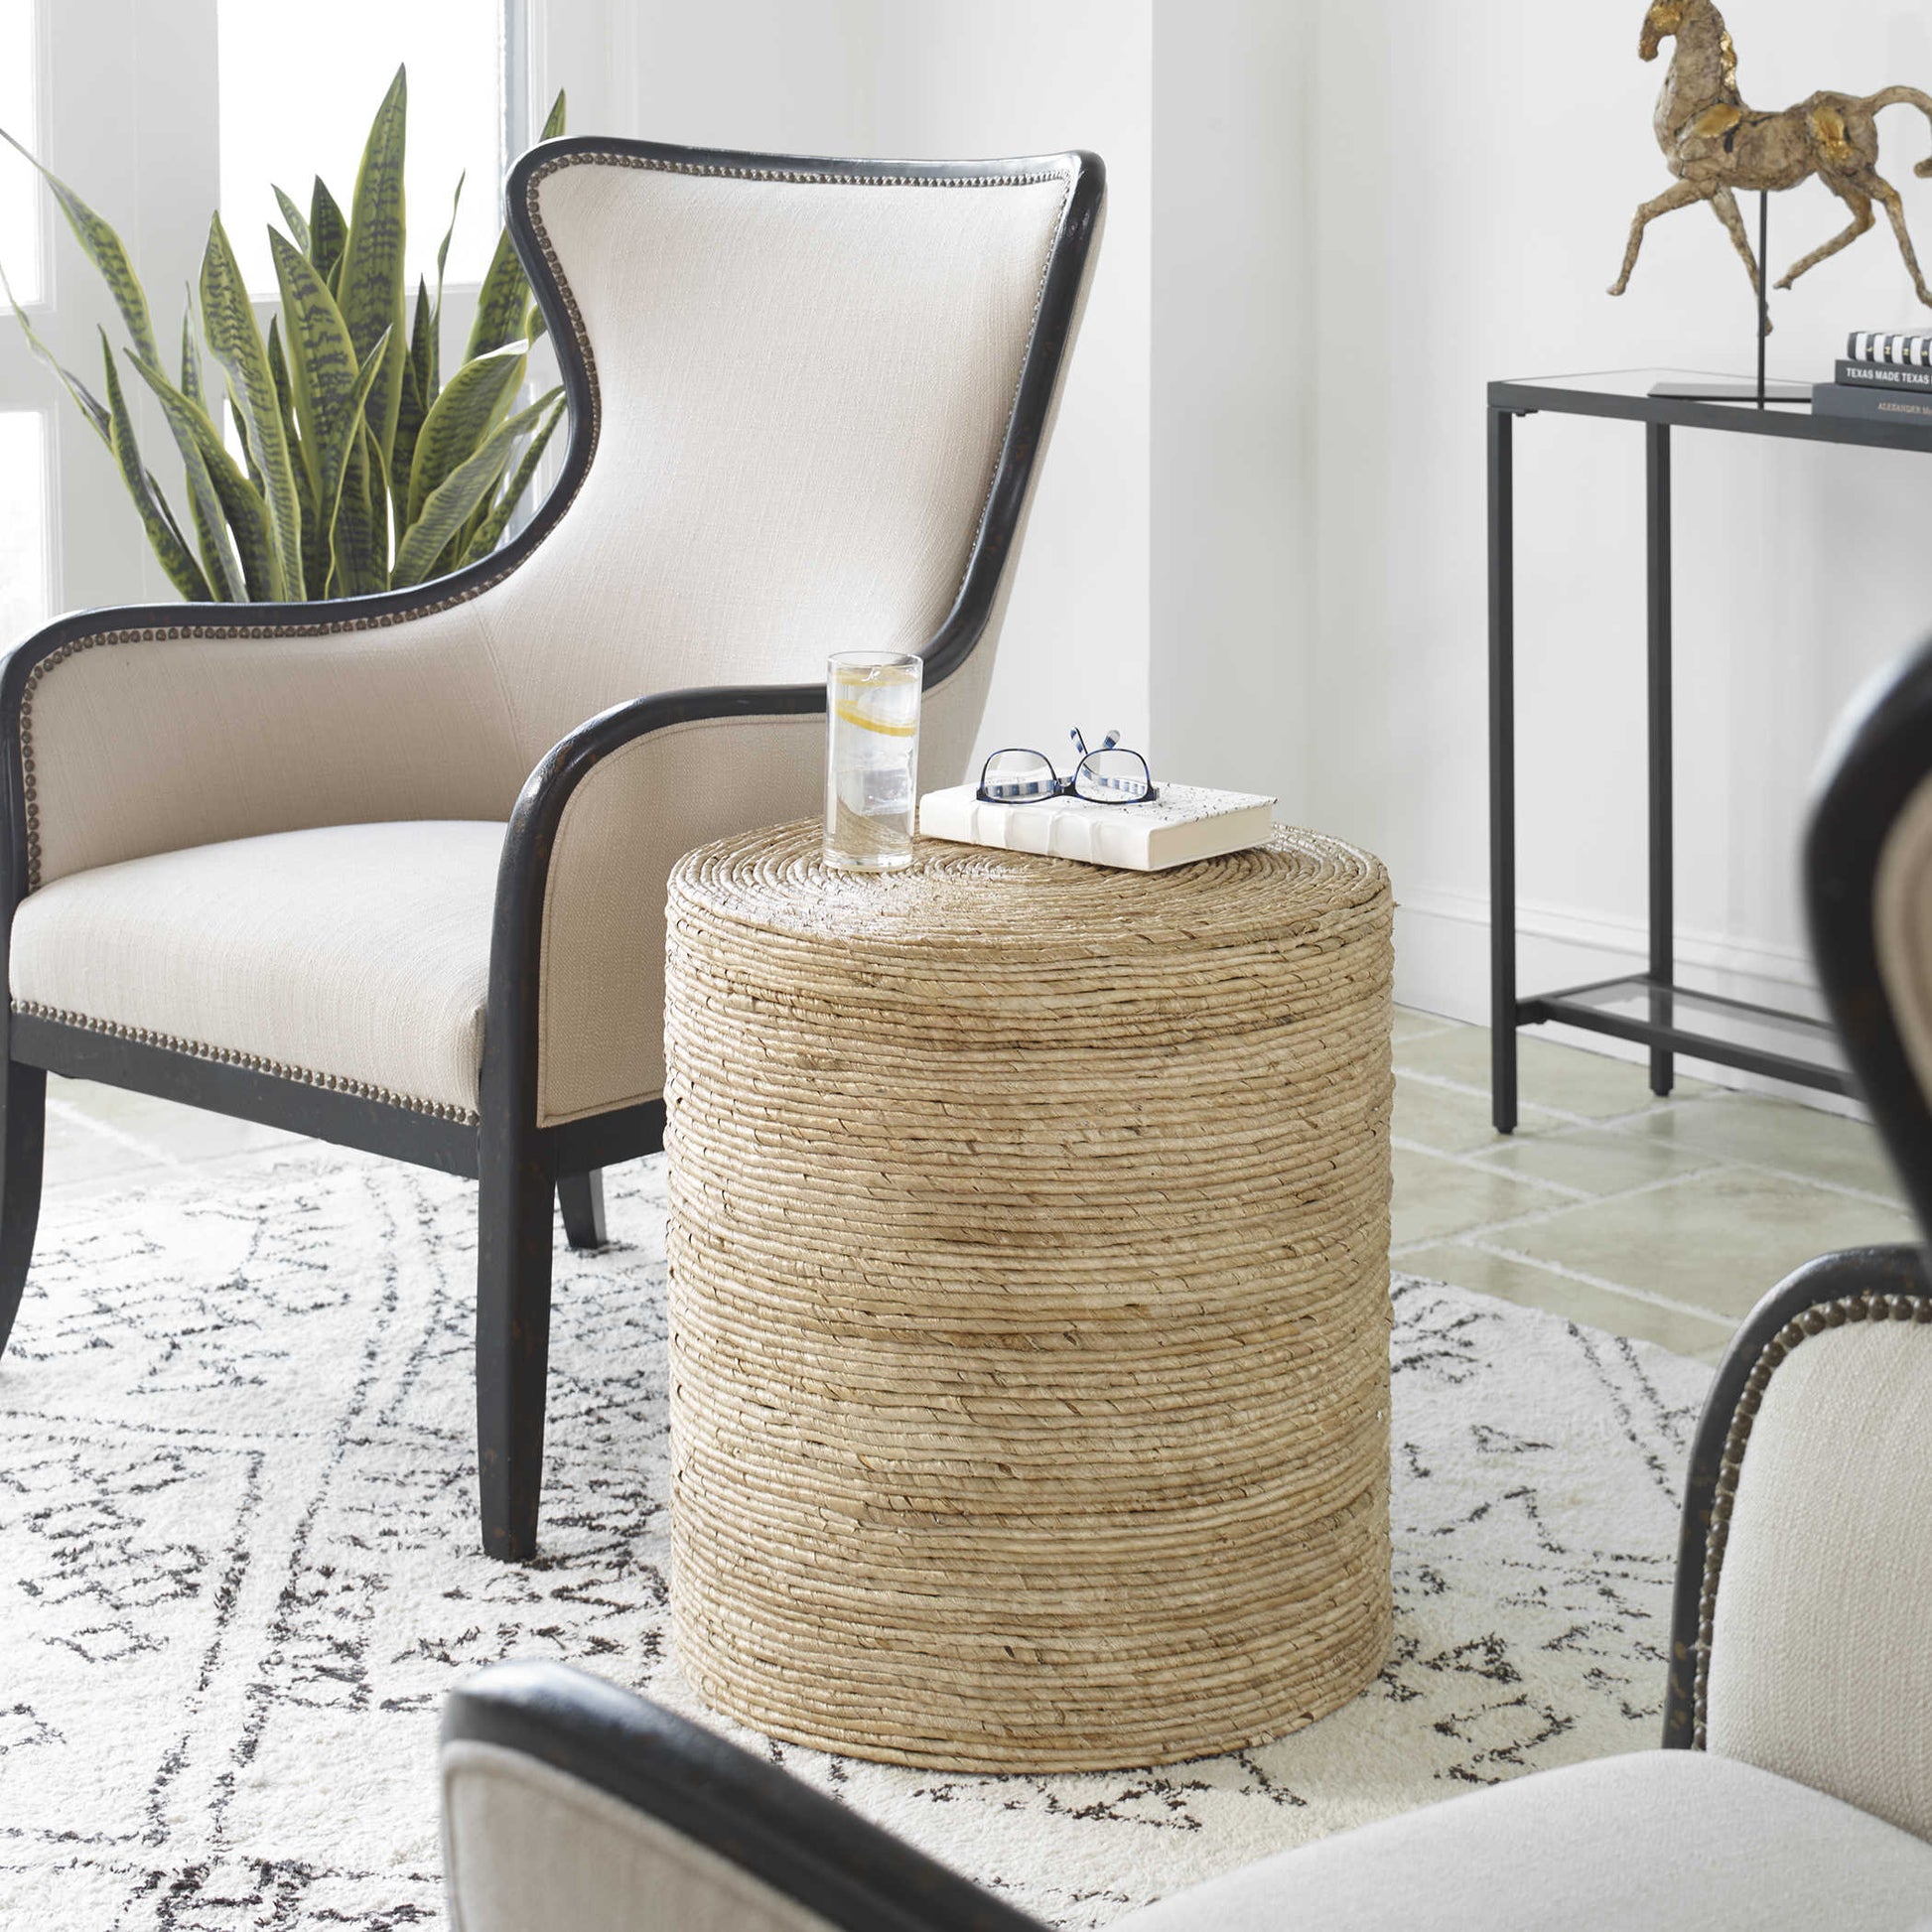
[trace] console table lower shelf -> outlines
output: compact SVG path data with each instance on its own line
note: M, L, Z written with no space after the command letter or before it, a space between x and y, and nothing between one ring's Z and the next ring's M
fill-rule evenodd
M1822 1020L1683 987L1643 974L1632 974L1520 999L1515 1013L1518 1027L1558 1023L1820 1090L1843 1094L1851 1091L1847 1066L1834 1030Z

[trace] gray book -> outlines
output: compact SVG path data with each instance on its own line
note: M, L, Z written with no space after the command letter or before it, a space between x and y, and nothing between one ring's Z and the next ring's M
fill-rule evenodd
M1814 414L1872 421L1932 426L1932 395L1885 387L1858 387L1833 383L1814 384L1812 405Z

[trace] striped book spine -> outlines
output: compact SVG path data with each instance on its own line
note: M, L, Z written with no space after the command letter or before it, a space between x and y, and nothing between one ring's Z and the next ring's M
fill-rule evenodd
M1932 332L1853 332L1848 339L1847 358L1854 361L1907 366L1932 367Z
M1863 388L1905 390L1932 393L1932 366L1918 366L1839 359L1835 366L1835 378L1838 384Z

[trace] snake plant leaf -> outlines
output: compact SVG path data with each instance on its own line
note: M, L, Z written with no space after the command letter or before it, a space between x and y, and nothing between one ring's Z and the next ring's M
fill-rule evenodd
M403 394L390 472L392 509L397 525L394 536L400 542L407 513L409 486L415 446L425 412L422 403L413 361L406 357L404 367Z
M374 440L365 420L358 424L339 499L334 537L334 553L340 574L335 595L342 596L363 595L387 589L384 489L375 462Z
M264 483L249 446L244 420L230 388L225 398L234 433L242 449L247 474L235 463L215 423L204 408L199 410L197 428L203 455L234 535L251 601L282 601L286 596L286 586L273 538L271 521L266 507Z
M482 447L504 416L524 378L527 362L526 345L519 340L464 364L430 407L415 445L409 484L407 525L415 524L433 492Z
M182 393L178 398L233 536L250 601L274 601L284 596L272 543L268 514L260 489L250 482L224 444L204 402ZM138 361L135 365L169 410L171 404L154 376Z
M405 208L404 184L407 93L406 69L400 66L374 119L357 175L338 300L359 362L386 331L389 337L384 365L366 404L366 418L387 459L392 449L401 400L401 369L407 334L404 289Z
M324 486L327 448L333 439L343 445L343 461L346 461L347 431L337 420L358 383L358 362L344 319L325 282L305 256L271 228L270 242L282 306L281 315L288 325L287 358L300 451L312 483L317 485L319 513L326 533L334 493Z
M387 353L386 334L361 364L350 389L332 413L322 461L318 497L318 515L330 542L330 567L323 595L339 594L328 588L346 580L345 560L351 569L355 562L338 551L341 503L344 484L358 438L366 441L363 410ZM345 553L352 533L345 531L342 536Z
M527 313L532 304L532 292L517 257L507 226L502 230L480 291L476 316L465 352L466 362L517 339L534 340L527 335ZM560 90L546 119L540 139L548 140L564 133L567 95Z
M133 368L156 395L175 438L189 487L191 511L204 573L217 602L245 602L244 580L228 538L224 505L212 480L195 418L199 412L194 401L168 381L163 374L124 349Z
M460 567L468 557L482 527L493 513L496 488L492 485L462 525L440 556L431 576L446 574ZM554 404L562 390L552 389L528 406L508 425L512 438L511 455L514 451L514 441L538 426L545 411ZM516 500L513 496L507 499L511 508Z
M463 565L478 562L495 549L517 504L529 486L549 441L564 412L560 400L544 421L519 460L507 483L478 527L461 560ZM549 402L558 397L561 392L553 390L543 401Z
M388 560L392 553L390 522L393 510L387 464L381 445L367 425L365 404L365 434L361 446L367 461L366 490L369 507L369 543L372 559L373 589L386 588ZM383 371L378 372L378 383L382 378ZM385 357L384 371L388 365Z
M184 395L205 409L207 405L204 374L200 348L194 330L193 297L191 291L184 312L181 351L181 390Z
M327 281L332 280L342 259L347 236L347 220L326 184L318 175L313 183L307 251L318 273Z
M51 368L106 446L111 450L111 427L108 411L75 375L62 364L38 336L12 290L3 268L0 268L0 288L4 288L9 305L33 354Z
M310 226L300 207L278 185L272 191L296 244L307 257L311 249L312 241Z
M448 255L457 221L463 190L467 176L467 169L459 178L453 199L451 218L437 251L437 284L435 300L431 313L432 328L430 332L431 357L430 380L423 385L426 401L433 401L435 391L440 385L440 320Z
M159 353L145 293L115 229L11 135L0 129L0 136L35 167L47 183L85 255L106 283L139 357L159 367Z
M226 385L225 398L232 432L240 449L250 484L266 506L266 482L255 456L241 408L231 385Z
M430 301L426 280L420 276L411 324L408 360L414 372L418 397L424 411L434 399L440 387L439 357L437 352L439 328L437 309Z
M490 494L503 471L515 441L533 427L543 405L535 405L500 424L477 452L448 475L430 494L419 517L412 520L391 572L391 587L401 588L422 582L433 574L439 557L479 505Z
M207 581L188 548L141 459L134 428L116 370L113 350L103 329L100 334L110 429L110 447L124 483L140 515L153 550L170 579L185 598L198 602L214 601Z
M298 602L306 596L302 552L301 503L296 482L296 464L289 448L275 381L242 277L218 214L213 217L201 275L202 307L209 350L230 378L230 403L238 396L249 449L260 474L286 596Z
M300 517L302 580L306 587L325 581L329 566L329 539L320 519L317 482L303 447L295 415L293 382L282 341L279 316L271 317L267 343L267 354L285 441L290 452Z
M408 492L415 447L424 418L440 387L437 343L439 328L424 278L419 278L408 355L405 359L402 400L388 469L397 520L396 541L400 541L407 512Z
M479 293L478 306L464 355L466 364L521 337L525 312L532 295L506 228L500 237Z

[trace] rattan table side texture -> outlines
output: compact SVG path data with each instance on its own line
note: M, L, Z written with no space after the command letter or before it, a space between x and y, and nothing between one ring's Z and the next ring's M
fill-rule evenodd
M825 872L816 820L720 842L687 855L670 879L666 997L674 1639L684 1671L712 1707L786 1740L917 1766L980 1771L1094 1769L1166 1762L1253 1744L1314 1721L1372 1682L1389 1648L1388 1308L1391 918L1387 874L1368 854L1310 832L1279 830L1268 847L1151 876L921 840L909 872L873 879Z

